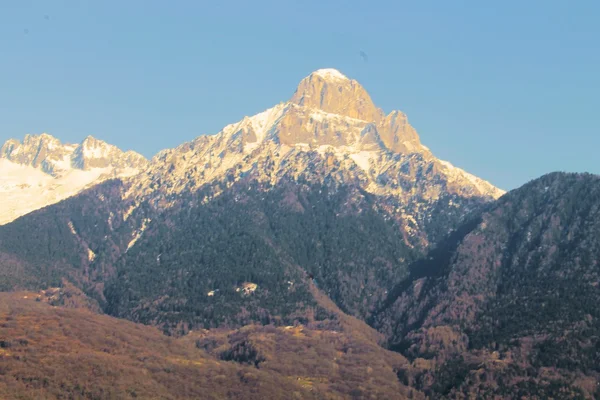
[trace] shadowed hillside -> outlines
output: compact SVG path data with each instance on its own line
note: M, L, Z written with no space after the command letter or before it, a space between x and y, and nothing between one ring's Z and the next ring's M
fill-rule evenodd
M471 222L466 224L425 258L412 265L410 279L397 286L371 323L389 338L391 347L413 360L413 367L422 366L422 372L415 376L406 376L405 381L435 397L461 398L469 393L485 397L500 396L504 398L591 398L600 394L597 383L600 377L600 246L600 177L587 174L570 174L557 173L544 176L504 196Z

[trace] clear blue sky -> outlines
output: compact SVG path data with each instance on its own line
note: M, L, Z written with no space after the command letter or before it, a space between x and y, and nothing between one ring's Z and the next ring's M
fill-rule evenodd
M30 133L49 132L64 141L77 142L90 134L126 149L134 149L149 157L162 148L172 147L202 134L215 133L228 124L290 98L299 80L318 68L333 67L363 83L376 103L387 112L397 108L405 112L425 143L437 155L508 190L547 172L558 170L600 172L600 23L600 2L596 1L347 1L310 0L248 1L151 1L145 0L59 1L0 0L0 141ZM366 64L358 55L362 49L370 56Z

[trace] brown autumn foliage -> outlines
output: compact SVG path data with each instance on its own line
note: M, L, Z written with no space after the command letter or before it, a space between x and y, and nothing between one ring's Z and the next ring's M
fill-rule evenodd
M61 287L48 288L39 292L35 301L45 302L53 306L61 306L67 308L87 309L88 310L97 313L103 313L97 301L92 299L82 291L66 279L63 278Z
M154 328L94 313L87 310L56 307L36 299L37 293L0 293L0 398L5 399L262 399L382 399L423 398L421 394L401 384L396 377L397 369L410 368L404 356L384 350L363 334L345 331L342 320L339 331L298 326L292 327L249 326L233 331L224 330L192 332L181 338L167 337Z

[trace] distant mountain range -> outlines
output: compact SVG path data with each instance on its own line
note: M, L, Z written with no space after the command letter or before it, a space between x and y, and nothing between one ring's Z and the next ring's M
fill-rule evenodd
M1 148L3 170L31 169L55 184L76 174L95 175L62 196L31 198L26 191L40 188L18 172L6 191L8 199L21 197L20 208L5 213L5 225L0 226L0 290L53 290L56 305L82 304L86 308L159 328L171 336L190 337L203 328L241 338L244 325L302 326L320 340L343 325L348 335L357 334L372 346L378 343L402 355L393 366L399 398L591 398L597 390L600 332L595 304L600 300L597 233L600 222L600 184L596 176L552 173L507 194L493 185L435 157L423 144L403 113L396 111L386 114L375 106L363 86L335 70L324 68L303 79L289 101L173 149L163 150L149 161L89 137L78 146L62 144L50 136L27 137L22 144L11 140ZM226 360L260 361L276 343L266 339L260 352L245 339L222 353ZM314 386L316 398L327 392L326 386ZM379 331L380 337L367 332L364 321ZM371 386L355 398L376 393ZM205 351L215 356L209 340Z
M4 224L32 211L54 203L76 194L85 188L110 178L132 176L144 169L148 163L144 157L132 151L123 152L114 146L89 136L79 144L64 144L50 134L27 135L22 142L14 139L8 140L0 149L0 196L3 204L0 213L0 224Z

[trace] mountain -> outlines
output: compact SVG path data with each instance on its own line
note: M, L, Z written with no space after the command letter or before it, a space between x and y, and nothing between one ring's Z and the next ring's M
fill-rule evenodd
M411 241L420 242L425 245L436 240L448 231L423 233L432 222L432 213L437 205L445 204L459 214L471 207L466 204L486 202L500 197L505 192L443 160L436 159L427 147L421 144L419 137L402 112L394 111L387 115L375 106L364 88L357 82L346 77L336 70L325 69L316 71L301 81L291 99L261 113L227 126L215 135L201 136L174 149L164 150L154 157L149 167L131 186L125 196L138 203L148 199L154 208L171 207L182 193L195 192L204 186L219 181L225 181L229 184L245 179L254 179L261 183L276 186L282 182L304 179L312 183L333 186L352 186L379 197L388 197L395 205L394 212L402 222Z
M85 188L110 178L132 176L145 168L148 162L143 156L132 151L123 152L114 146L89 136L78 144L63 144L56 138L47 134L26 135L23 142L13 139L7 140L0 149L0 197L3 203L3 207L0 213L0 224L5 224L32 211L57 202L73 195Z
M411 266L410 278L398 285L371 322L389 338L390 346L424 367L421 373L405 379L428 393L457 398L468 395L484 398L499 396L503 398L591 398L600 394L597 383L600 378L600 315L597 305L600 300L600 243L600 177L586 174L553 173L542 177L506 195L461 227L427 256Z
M44 313L59 313L48 320L81 318L82 308L108 314L86 318L95 326L109 323L120 338L131 338L136 325L109 318L117 317L155 327L168 334L178 362L163 372L152 368L173 360L169 349L159 348L159 358L136 359L119 355L127 364L127 376L138 376L140 369L152 372L157 392L169 390L183 376L198 373L181 367L200 364L221 368L212 377L236 382L230 392L237 394L255 384L257 397L275 395L266 388L276 387L309 398L332 392L331 398L404 397L443 399L485 398L584 399L600 397L600 316L597 305L600 300L600 245L600 177L587 174L551 173L508 193L437 158L424 146L402 112L385 113L376 107L363 87L337 70L318 70L302 80L289 101L172 149L161 151L135 175L105 180L55 204L32 212L0 227L0 290L43 290L39 302L57 306L58 312L44 304L22 306L6 294L11 315L27 314L18 324L8 320L0 329L25 326L24 321L39 320ZM46 373L23 375L20 359L13 357L8 382L26 376L24 390ZM45 168L34 158L23 158L21 162L60 176L54 156ZM75 388L93 391L110 389L77 382ZM98 168L95 163L72 162L81 168ZM124 343L102 344L107 353ZM344 367L336 362L342 354L350 354ZM202 375L199 386L206 387L214 382ZM164 372L178 371L171 379L163 380ZM129 339L129 354L140 349ZM11 333L16 339L36 331ZM302 377L290 373L300 367ZM95 344L86 350L97 355Z
M0 289L40 289L59 285L66 278L96 300L111 315L158 326L170 333L183 334L198 327L239 326L255 321L280 324L303 323L313 308L319 318L327 318L327 312L319 307L310 289L315 283L347 313L366 320L381 306L389 291L408 276L408 265L480 208L503 194L501 190L437 158L424 146L402 112L386 114L376 108L363 87L335 70L319 70L302 80L289 101L224 128L215 135L204 136L156 155L142 172L129 178L107 181L51 207L40 210L0 228Z

